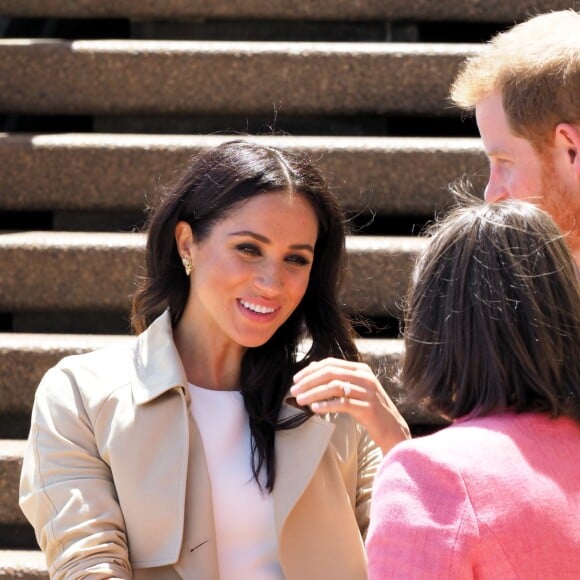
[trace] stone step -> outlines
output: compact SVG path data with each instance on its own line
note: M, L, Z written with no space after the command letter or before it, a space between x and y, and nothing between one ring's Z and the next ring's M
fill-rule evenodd
M144 235L134 233L40 232L0 233L0 312L27 311L80 311L127 312L129 308L129 295L143 258ZM397 316L398 303L406 288L413 258L425 243L425 239L417 237L349 236L347 242L349 265L343 297L345 304L354 312L375 316Z
M312 2L301 0L252 0L234 3L230 0L209 0L193 2L186 0L101 0L97 2L90 0L27 0L0 0L0 14L11 17L114 18L151 19L218 18L306 19L313 20L396 20L404 19L508 22L525 17L533 9L534 13L570 8L578 3L573 0L536 0L532 3L528 0L477 0L469 2L462 0L415 0L411 3L407 0L367 0L363 1L343 0L328 0Z
M12 526L26 523L26 520L18 506L18 497L19 479L25 442L25 440L0 439L0 524L6 526Z
M52 334L0 333L0 357L2 361L0 368L0 391L3 395L0 399L0 416L29 414L32 407L34 392L44 373L65 356L91 351L100 348L126 344L132 338L128 336L106 335L74 335ZM358 338L357 345L365 361L375 370L385 388L398 401L402 394L394 378L395 370L401 354L402 341L398 339ZM420 409L410 408L402 401L401 408L412 423L431 423L438 419Z
M126 343L128 336L106 335L85 335L14 333L0 333L0 358L3 362L0 366L0 416L30 414L35 389L46 371L65 356L82 353L113 345ZM395 349L391 348L388 353Z
M152 192L157 184L166 182L193 155L204 149L236 137L212 135L193 135L43 134L0 134L0 210L61 210L136 211L144 208L146 195ZM303 151L316 161L345 208L359 210L371 209L378 214L399 215L429 215L449 202L448 183L463 175L472 176L475 185L482 185L487 171L487 162L478 138L350 137L277 137L255 136L250 140L295 151Z
M235 114L245 115L268 114L272 118L276 113L306 115L410 113L414 114L457 115L447 104L449 86L462 60L481 49L477 44L370 43L249 42L101 40L0 39L0 113L125 115L170 114L190 115Z
M37 550L0 550L0 580L48 580L49 576L47 570L45 560L43 554Z

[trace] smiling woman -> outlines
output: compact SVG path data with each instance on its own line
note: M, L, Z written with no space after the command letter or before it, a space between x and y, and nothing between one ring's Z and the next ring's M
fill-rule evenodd
M338 299L345 258L344 218L337 202L315 166L305 156L244 141L232 141L201 153L161 198L149 221L145 272L133 301L133 327L138 335L127 350L105 350L66 359L47 373L37 392L32 427L22 472L21 507L33 525L53 578L68 578L82 573L97 578L301 579L306 578L365 579L367 572L363 540L368 523L371 486L383 452L408 435L408 427L368 366L360 362L351 326L341 310Z
M318 231L317 217L312 205L300 194L285 191L256 196L244 202L213 227L206 238L197 239L188 222L179 222L176 229L177 244L180 255L191 261L195 274L191 278L191 288L182 318L183 322L177 325L175 335L188 378L196 384L212 388L233 389L238 388L238 381L225 385L221 356L217 368L201 368L195 361L201 358L209 361L218 348L237 350L239 356L232 356L231 361L235 368L239 368L245 348L263 345L298 307L307 289ZM187 342L180 349L182 335L187 333L185 320L205 327L204 340L198 344L196 353ZM211 376L200 376L200 372L209 372Z

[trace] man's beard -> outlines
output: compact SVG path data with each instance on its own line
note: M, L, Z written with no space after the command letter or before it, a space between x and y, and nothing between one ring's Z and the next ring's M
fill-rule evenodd
M566 187L558 178L552 166L547 163L543 163L542 168L542 172L541 195L538 201L539 206L551 215L556 224L565 237L566 242L571 252L576 254L580 249L580 191L575 192Z

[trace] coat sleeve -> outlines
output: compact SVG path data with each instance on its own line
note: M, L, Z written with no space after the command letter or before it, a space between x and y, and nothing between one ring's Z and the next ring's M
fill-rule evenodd
M411 441L400 444L387 454L380 468L374 485L370 524L366 544L369 567L369 580L380 580L386 578L404 578L408 580L451 578L473 578L471 548L478 545L478 523L461 474L445 463L417 450Z
M54 368L48 371L37 389L32 415L30 432L25 451L20 484L20 505L23 512L33 526L40 547L45 555L50 576L55 579L114 578L130 579L131 575L124 521L117 499L111 471L98 452L91 420L73 379L65 369Z
M359 424L357 424L358 434L357 475L356 503L355 510L358 524L362 537L366 538L370 515L372 488L374 480L382 460L382 452L376 443L371 439L366 430Z

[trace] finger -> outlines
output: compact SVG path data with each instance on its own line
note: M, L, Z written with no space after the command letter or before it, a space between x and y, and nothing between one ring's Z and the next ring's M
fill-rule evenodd
M358 367L352 370L333 367L326 367L317 369L304 376L290 388L290 392L294 396L307 392L319 386L328 385L335 385L336 381L340 381L354 385L356 390L360 393L359 397L366 391L372 391L376 390L375 384L377 380L371 370L366 365L362 368Z
M334 379L328 383L324 383L313 387L303 392L297 393L296 398L298 404L305 406L313 403L335 398L346 397L355 399L364 395L365 390L354 384L343 380Z
M329 367L333 367L346 370L355 370L358 365L365 364L354 361L348 361L346 360L329 357L318 361L314 361L294 375L294 381L297 382L301 380L305 376L322 368Z
M320 414L343 412L349 413L356 419L368 409L369 403L348 397L340 397L334 399L318 401L309 405L313 413Z
M350 363L347 361L341 361L337 359L326 359L323 361L309 365L293 377L294 383L299 383L307 381L328 382L333 378L337 378L345 380L349 377L355 379L358 377L374 376L373 372L367 364L363 363Z

